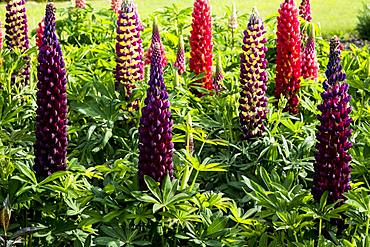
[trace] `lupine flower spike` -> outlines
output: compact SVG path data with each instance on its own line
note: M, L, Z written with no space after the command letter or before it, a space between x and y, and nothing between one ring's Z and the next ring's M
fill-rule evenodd
M86 0L75 0L75 7L78 8L82 9L86 8Z
M36 45L39 47L41 47L42 43L42 39L44 34L45 26L44 18L38 25L36 29Z
M216 72L214 77L213 86L214 90L217 92L221 91L223 89L223 85L222 82L224 78L224 74L222 66L222 59L220 54L218 54L218 56L216 68Z
M311 12L311 5L310 0L302 0L301 4L299 8L299 14L302 18L308 22L310 22L312 21Z
M156 17L153 22L152 37L151 45L150 46L146 54L145 61L145 65L151 64L153 51L154 49L154 44L157 43L160 45L161 59L162 59L161 64L162 62L162 67L165 67L167 64L167 60L165 50L163 44L162 44L158 25Z
M268 79L266 70L267 66L267 62L266 55L267 49L265 45L267 41L265 36L266 30L261 19L257 14L256 9L251 16L247 28L244 32L244 35L241 58L240 79L241 90L239 103L240 119L242 129L244 133L243 139L247 139L258 136L261 136L265 130L264 121L266 119L268 98L266 96L267 87L266 83Z
M36 141L34 146L35 154L35 162L34 169L39 177L46 177L57 171L66 170L66 158L68 141L67 138L67 99L66 86L67 82L65 64L63 59L62 52L56 33L55 18L55 9L53 3L48 3L46 7L45 24L45 30L41 46L39 50L37 72L38 78L38 82L36 122Z
M234 44L235 38L234 39L236 29L238 28L238 22L237 11L235 2L234 1L232 13L230 16L228 26L231 29L232 33L232 45L234 48Z
M7 46L9 49L13 49L18 48L22 53L29 49L28 23L25 4L25 0L12 0L7 3L6 8L7 11L6 16L5 29L6 35L5 37ZM23 80L24 84L27 84L30 78L30 70L29 57L25 57L26 62L26 66L19 73ZM13 74L13 78L17 77Z
M194 5L192 17L192 28L190 40L191 53L191 57L189 62L191 71L198 75L203 73L205 74L204 78L200 81L204 89L212 90L213 88L212 62L213 58L212 49L213 51L212 36L211 9L209 0L195 0Z
M120 12L123 0L111 0L111 8L116 14L120 14L118 13Z
M288 102L287 106L285 110L293 114L297 114L299 101L297 94L300 88L301 64L301 49L300 26L298 15L298 10L293 0L284 0L280 7L279 12L277 32L277 45L276 68L276 81L275 96L279 99L283 95L287 98Z
M179 75L183 74L184 73L186 69L185 52L183 37L181 34L179 41L179 43L178 47L176 60L174 64L174 66L177 70Z
M2 49L3 45L3 35L2 24L0 21L0 49Z
M316 80L318 77L319 64L318 64L316 51L315 46L315 39L314 28L312 24L312 31L310 36L308 37L306 45L302 53L302 63L301 67L302 69L301 73L304 79L307 79Z
M124 85L125 89L125 95L127 101L131 98L132 90L137 82L143 80L144 75L143 52L141 34L142 30L139 25L139 17L133 1L131 0L124 0L117 22L116 54L117 54L115 75L116 77L116 90L121 86L119 85Z
M334 202L340 199L344 199L343 193L350 189L350 177L351 169L350 165L351 157L348 151L353 146L349 139L352 133L350 126L352 120L350 116L351 108L349 104L351 97L348 93L349 86L346 82L346 75L343 71L341 64L341 58L340 43L337 37L331 38L329 63L326 72L327 80L323 83L324 91L321 95L323 102L318 107L322 114L318 116L320 124L317 128L317 153L315 158L313 184L312 194L318 202L324 192L328 190L329 196L329 201Z
M138 171L139 183L141 190L146 188L144 177L146 175L150 176L157 181L161 182L167 174L172 178L173 176L173 150L174 146L172 140L172 129L173 123L170 108L169 96L167 92L163 77L162 56L160 43L156 42L153 47L151 70L150 74L149 87L147 91L147 96L144 102L145 106L142 110L142 116L140 120L139 133L139 164Z

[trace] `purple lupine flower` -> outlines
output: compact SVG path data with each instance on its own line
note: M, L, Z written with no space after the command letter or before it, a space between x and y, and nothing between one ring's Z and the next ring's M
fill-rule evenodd
M116 89L118 89L120 85L124 85L126 91L125 92L126 99L129 100L132 94L132 90L137 82L143 80L144 75L143 52L141 34L142 30L136 6L132 0L124 0L117 22L116 54L117 55L116 62L115 77L116 75Z
M350 116L351 108L349 104L351 97L348 93L349 86L346 82L346 75L343 71L341 64L341 58L340 43L337 37L331 38L330 51L330 57L326 73L327 79L324 83L324 91L321 96L323 101L318 107L322 114L317 117L321 124L317 128L317 153L315 157L313 184L312 193L316 201L319 200L324 192L328 190L329 196L329 201L334 202L343 198L343 193L350 189L350 177L351 169L350 165L351 157L348 151L352 146L352 143L348 140L352 133L350 126L352 120Z
M139 183L141 189L145 189L146 187L144 180L145 175L150 176L157 181L161 182L167 174L172 178L173 176L173 151L174 145L172 141L172 129L173 123L170 108L169 96L167 92L163 77L162 56L160 45L159 43L154 43L149 84L145 101L145 106L142 110L142 116L140 120L139 133L139 165L138 169Z
M216 69L215 75L213 81L213 87L216 92L218 92L222 90L223 88L222 82L224 78L221 55L219 53L218 55Z
M154 48L154 44L157 43L160 45L161 58L162 60L161 61L162 67L165 67L166 66L168 61L167 60L165 50L163 45L161 39L158 25L156 17L153 22L152 37L152 41L148 50L147 50L144 63L145 63L145 65L151 64L152 60L152 55Z
M38 77L37 92L36 133L36 141L34 146L35 152L35 164L34 169L39 177L45 177L57 171L66 170L66 158L68 141L67 138L67 99L66 86L67 82L65 64L63 59L62 52L56 33L55 18L55 8L52 3L48 3L46 7L45 24L45 28L41 46L39 50L37 72Z
M265 28L261 19L256 13L252 13L247 28L244 32L244 35L241 58L240 75L240 81L241 89L239 102L240 118L241 125L244 133L244 139L248 139L252 137L261 136L265 129L263 121L266 119L267 111L267 101L266 92L267 88L266 83L268 78L266 70L267 66L267 62L266 55L267 49L265 45L267 41L265 36L266 32Z
M185 72L186 68L185 53L185 51L183 37L181 34L179 41L177 53L176 60L174 64L174 66L177 70L179 75L181 75Z
M5 32L6 32L5 38L8 49L19 49L22 53L29 49L28 23L25 4L25 0L12 0L7 3L6 8ZM20 71L18 73L21 77L24 83L27 84L30 78L30 59L27 55L25 58L26 64L24 68ZM15 78L16 76L15 74L11 77Z
M310 22L312 21L311 12L311 5L310 0L302 0L302 1L299 8L299 14L302 18L308 22Z

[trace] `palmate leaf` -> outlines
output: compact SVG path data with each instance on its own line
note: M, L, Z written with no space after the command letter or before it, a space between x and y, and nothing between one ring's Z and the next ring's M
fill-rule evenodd
M226 168L227 167L223 164L217 163L207 163L212 159L208 158L207 158L201 163L198 158L190 153L186 150L182 150L185 155L185 157L181 156L181 154L180 153L180 158L181 158L194 169L197 171L202 172L222 172L227 171Z

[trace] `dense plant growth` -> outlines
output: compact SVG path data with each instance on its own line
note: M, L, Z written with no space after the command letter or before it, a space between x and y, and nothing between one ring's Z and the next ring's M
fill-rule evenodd
M226 16L211 16L209 0L195 0L194 8L180 9L174 5L157 11L147 19L139 19L140 10L132 0L125 0L118 14L108 5L106 9L96 12L92 7L60 9L61 19L56 21L53 4L48 4L44 21L32 30L31 49L14 48L6 41L0 56L0 246L211 246L369 246L370 212L370 89L370 53L368 47L359 48L352 45L344 51L337 38L327 41L322 39L317 26L300 18L298 5L292 0L283 0L279 14L263 20L255 10L247 14L231 6ZM29 83L24 85L21 72L28 67L30 62ZM10 17L5 25L13 25L17 33L24 29L22 21L15 26ZM300 75L304 67L312 76Z

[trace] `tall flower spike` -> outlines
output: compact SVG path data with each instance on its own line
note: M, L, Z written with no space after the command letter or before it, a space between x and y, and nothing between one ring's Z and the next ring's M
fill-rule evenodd
M240 75L240 82L241 88L239 104L241 126L244 133L244 139L248 139L254 137L263 135L265 128L263 121L266 119L268 98L266 96L267 87L266 84L268 78L266 70L267 64L266 54L267 50L265 44L267 40L265 36L266 32L262 19L254 11L251 16L246 30L244 31L244 35L241 58Z
M120 12L123 1L124 0L111 0L111 8L116 14L120 14L118 13Z
M190 40L191 53L191 57L189 62L191 71L198 75L201 74L205 74L204 78L200 81L202 85L205 89L212 90L213 86L212 64L213 58L212 49L213 51L212 37L211 8L209 0L195 0L194 5L192 16L192 28Z
M142 110L142 116L140 120L139 133L139 165L138 170L139 184L141 189L145 189L146 187L144 180L145 175L150 176L160 183L168 173L171 178L173 177L173 150L174 146L172 140L172 129L173 123L170 108L169 96L166 90L166 86L164 82L163 75L162 58L160 44L158 43L154 43L153 50L149 86L147 90L147 96L144 102L145 106Z
M86 8L86 0L75 0L75 7L77 8L81 8L82 9Z
M22 53L29 49L28 23L25 4L25 0L12 0L7 3L6 8L7 12L6 14L5 29L6 35L5 37L7 46L9 49L13 49L18 48ZM30 69L29 56L25 57L26 62L26 66L18 73L22 78L25 84L27 84L30 78ZM17 77L13 74L13 78Z
M216 70L213 82L213 87L216 92L217 92L221 91L223 87L222 82L224 78L224 75L222 65L222 61L221 56L222 55L218 54L217 61Z
M164 68L167 64L167 60L165 50L163 44L162 44L158 25L156 17L153 22L152 35L152 39L151 44L146 54L145 59L145 65L151 64L152 60L152 56L154 48L154 44L157 43L160 45L161 59L161 63Z
M55 8L52 3L48 3L46 7L45 22L45 30L41 46L39 50L37 72L38 78L38 82L36 122L36 141L34 146L35 152L35 164L34 169L39 177L46 177L57 171L65 170L67 166L66 163L67 147L68 143L67 136L67 99L66 86L67 82L65 66L60 45L56 34L55 19Z
M233 7L233 11L231 15L230 16L228 26L231 30L235 31L238 27L238 19L236 5L234 1Z
M117 21L116 56L117 54L116 63L116 68L115 72L116 80L116 88L117 90L122 83L126 89L125 93L126 99L129 100L132 94L132 90L137 82L143 80L144 76L143 53L141 34L141 30L139 21L139 17L133 1L125 0L124 2Z
M41 47L42 43L42 39L44 34L45 27L45 23L44 18L38 25L36 29L36 45L39 47Z
M285 110L290 112L293 114L297 114L299 101L297 94L300 88L301 64L301 48L300 27L300 23L298 17L298 10L293 0L284 0L280 7L279 12L277 32L277 45L276 68L276 80L275 96L279 99L283 95L289 100Z
M320 124L317 128L317 153L315 158L313 183L312 194L318 202L324 192L328 190L329 196L329 201L334 202L344 198L342 194L350 189L350 177L351 169L350 165L351 157L348 151L353 146L349 139L352 133L350 126L352 120L350 116L351 108L349 104L351 97L348 93L349 86L346 82L346 74L342 71L340 44L338 38L334 36L331 40L329 61L326 73L327 79L324 83L324 92L321 94L323 102L318 107L322 114L318 116Z
M308 22L310 22L312 21L311 12L311 5L310 0L302 0L301 4L299 8L299 15Z
M2 24L0 21L0 49L2 49L3 45L3 35Z
M186 69L185 52L183 37L181 34L179 41L178 47L176 60L174 64L174 67L178 70L178 74L180 75L184 73Z
M318 74L319 66L317 59L317 56L315 46L314 28L312 24L312 33L308 38L306 43L306 47L304 49L302 53L302 62L301 66L302 70L301 73L304 79L309 79L314 80L318 78Z

